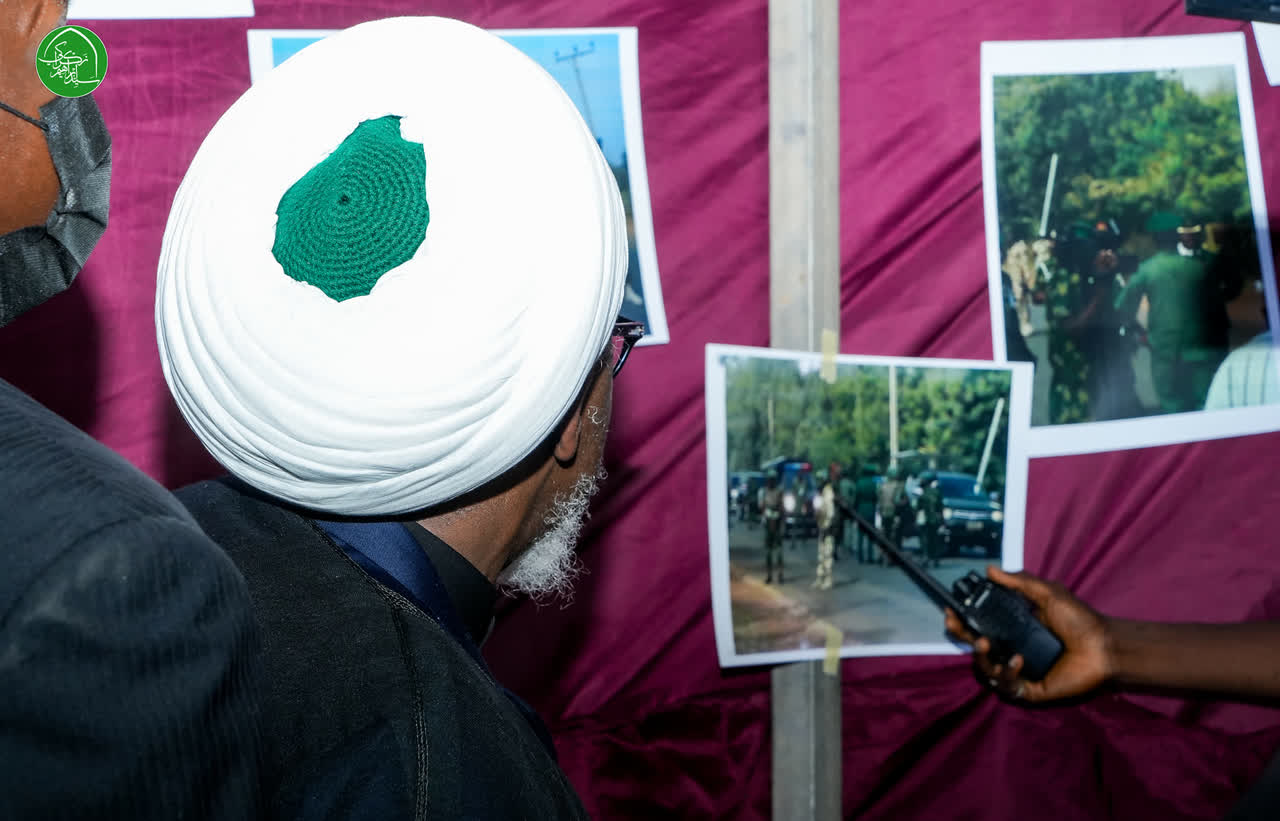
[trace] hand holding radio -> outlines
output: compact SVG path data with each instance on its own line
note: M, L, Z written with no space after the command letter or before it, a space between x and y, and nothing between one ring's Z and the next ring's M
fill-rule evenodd
M1009 574L993 566L988 568L988 577L998 584L1018 592L1029 601L1037 618L1061 639L1064 649L1042 680L1034 681L1024 677L1025 660L1018 654L1006 661L1000 658L999 650L988 638L975 636L950 609L945 619L948 632L974 645L974 665L996 690L1007 696L1029 701L1045 701L1073 697L1092 691L1111 677L1114 669L1109 621L1061 586L1024 573Z

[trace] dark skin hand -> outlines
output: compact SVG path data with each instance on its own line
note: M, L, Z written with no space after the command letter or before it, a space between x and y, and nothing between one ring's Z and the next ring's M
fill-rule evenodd
M975 667L994 689L1007 697L1036 702L1068 698L1089 692L1104 683L1114 672L1111 657L1108 620L1078 599L1059 584L1045 581L1024 573L1008 574L993 565L987 569L988 577L999 584L1021 592L1035 607L1036 616L1063 640L1064 652L1043 681L1034 682L1019 677L1024 662L1020 655L1014 655L1006 665L992 663L989 657L990 645L986 638L974 638L950 609L946 610L946 628L949 633L973 645Z
M1024 573L1008 574L993 566L987 569L991 580L1022 593L1034 606L1036 615L1063 641L1064 653L1040 683L1021 678L1023 659L1015 654L1006 666L990 662L988 641L973 637L950 610L945 617L948 632L974 646L974 666L996 691L1007 698L1041 702L1085 695L1106 682L1252 698L1280 699L1280 622L1251 622L1218 624L1145 622L1110 618L1094 610L1061 585Z

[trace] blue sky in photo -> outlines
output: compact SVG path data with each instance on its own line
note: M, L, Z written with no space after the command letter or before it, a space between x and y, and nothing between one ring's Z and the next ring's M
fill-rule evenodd
M569 34L508 36L504 38L546 69L565 90L583 115L611 165L620 165L625 151L625 132L619 64L618 35L610 33L585 35ZM581 56L574 60L567 58L574 53L575 46Z
M625 151L625 130L619 62L618 35L611 33L586 35L572 34L538 34L503 36L506 40L542 66L559 82L582 113L600 144L607 160L613 166L621 165ZM277 66L306 46L322 38L314 37L277 37L272 39L272 65ZM576 51L581 55L576 60L568 58Z
M272 67L278 66L306 46L323 38L315 37L273 37L272 42Z

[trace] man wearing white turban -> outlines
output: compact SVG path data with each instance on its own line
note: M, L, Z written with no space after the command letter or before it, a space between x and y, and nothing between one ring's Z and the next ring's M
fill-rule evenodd
M175 199L164 239L157 294L158 339L166 378L186 421L233 478L192 486L178 495L245 573L265 637L268 789L277 812L307 817L572 818L586 813L555 761L548 732L530 709L494 681L478 649L488 631L499 586L538 595L566 590L574 570L573 545L601 467L614 376L643 328L619 319L627 266L626 222L615 178L572 101L544 70L509 44L470 25L439 18L398 18L359 25L305 48L253 87L220 119L197 154Z

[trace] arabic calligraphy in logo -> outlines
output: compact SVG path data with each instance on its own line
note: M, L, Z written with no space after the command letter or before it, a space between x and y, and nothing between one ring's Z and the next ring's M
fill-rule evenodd
M101 84L107 72L107 54L103 42L95 33L81 26L67 25L51 31L42 41L37 52L36 69L43 84L54 94L65 97L79 97L90 93Z

